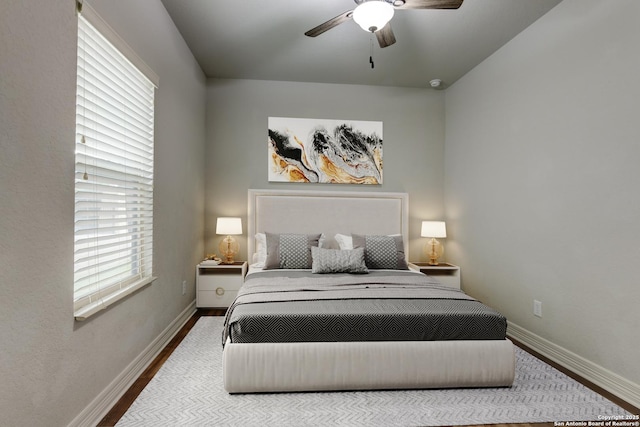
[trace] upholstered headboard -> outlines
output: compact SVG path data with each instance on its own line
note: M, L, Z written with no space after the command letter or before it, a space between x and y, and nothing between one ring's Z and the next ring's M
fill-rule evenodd
M336 233L347 234L402 234L406 253L408 256L408 193L348 192L328 191L254 190L248 191L248 259L251 260L255 251L255 234L260 232L283 233L325 233L331 241Z

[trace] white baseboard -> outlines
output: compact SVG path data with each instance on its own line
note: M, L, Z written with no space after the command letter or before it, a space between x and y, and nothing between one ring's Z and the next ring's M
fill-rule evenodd
M113 380L80 414L70 423L68 427L90 427L94 426L103 418L164 348L196 311L195 300L172 321L158 337L151 342L147 348L126 367L124 371Z
M539 336L511 322L508 322L507 335L529 347L537 352L596 385L604 389L628 403L636 407L640 407L640 385L632 382L574 353Z

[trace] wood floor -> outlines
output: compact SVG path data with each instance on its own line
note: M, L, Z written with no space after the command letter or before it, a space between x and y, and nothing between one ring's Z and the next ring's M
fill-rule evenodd
M100 422L96 427L113 427L125 413L142 391L199 319L203 316L223 316L226 309L199 309L174 337L121 398ZM575 380L634 414L640 414L640 410L592 383L560 366L519 342L511 339L516 345L559 370ZM551 427L554 423L521 423L519 424L502 424L480 425L475 427L526 427L530 426L541 427Z

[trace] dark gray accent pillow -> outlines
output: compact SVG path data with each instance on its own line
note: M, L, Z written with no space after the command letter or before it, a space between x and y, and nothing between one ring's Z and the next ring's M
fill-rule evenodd
M365 263L364 254L364 248L359 248L351 250L328 249L317 247L311 247L312 257L312 273L369 273Z
M312 266L311 246L317 247L321 235L317 234L311 235L286 233L280 234L266 233L266 238L267 254L264 269L310 269Z
M354 249L360 247L365 249L365 260L366 264L369 269L391 269L408 270L408 265L405 257L403 240L401 235L360 235L352 234L353 244Z

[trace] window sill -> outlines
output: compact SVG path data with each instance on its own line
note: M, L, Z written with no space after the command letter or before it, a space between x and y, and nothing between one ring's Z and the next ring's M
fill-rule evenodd
M152 283L157 278L152 276L153 277L148 277L123 288L111 294L100 300L82 307L74 312L74 317L76 321L83 321L87 319L112 305L138 290Z

